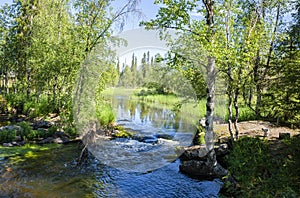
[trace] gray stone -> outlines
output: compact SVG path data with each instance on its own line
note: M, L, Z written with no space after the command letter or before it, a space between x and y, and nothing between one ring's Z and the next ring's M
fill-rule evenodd
M59 138L56 138L52 141L55 143L59 144L63 144L64 142L61 138L57 137Z
M8 126L4 126L0 127L0 131L5 130L9 130L14 131L12 130L19 131L21 130L21 127L16 125L10 125Z
M55 138L59 138L57 137L62 138L70 138L70 136L63 132L59 131L58 131L56 132L55 132L53 136Z
M32 123L33 130L34 128L35 130L39 128L41 128L46 129L51 127L52 125L53 127L53 123L47 121L41 120L43 121L39 121Z
M228 173L228 171L221 166L221 165L217 163L213 165L208 161L190 160L188 161L184 161L180 166L180 171L191 176L195 177L199 177L204 179L208 179L221 178L227 175Z
M155 135L157 138L167 139L168 140L172 140L174 138L175 134L176 133L159 133Z
M2 146L5 147L13 147L13 144L11 143L3 143Z
M216 154L215 150L209 151L207 151L206 146L202 145L201 146L197 145L198 146L195 146L184 148L183 147L184 151L180 159L184 161L182 163L180 166L180 171L184 173L193 177L199 177L205 179L221 178L228 174L228 171L222 167L218 162L217 164ZM227 149L229 145L222 145L221 148L219 147L220 152Z
M140 142L155 144L158 142L158 138L154 136L150 135L142 135L138 134L140 135L135 135L131 138Z
M45 144L52 143L54 142L54 138L53 137L49 137L47 138L42 140L37 143L41 144Z
M185 161L190 160L205 160L207 156L208 151L207 153L206 146L204 145L197 145L189 147L184 147L180 149L180 151L182 154L180 157L180 159Z

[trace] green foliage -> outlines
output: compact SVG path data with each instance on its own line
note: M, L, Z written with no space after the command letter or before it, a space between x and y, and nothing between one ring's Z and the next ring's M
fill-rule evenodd
M63 131L67 134L72 138L74 138L78 136L78 133L75 127L73 126L74 127L70 126L65 126L67 127L64 127Z
M16 130L12 130L4 129L6 130L1 130L0 133L0 143L5 143L14 141L16 136Z
M201 126L197 126L197 133L195 135L193 142L194 145L205 145L205 131L203 127Z
M300 186L298 182L300 178L299 171L300 164L299 149L300 138L296 137L280 142L268 143L267 141L256 138L245 137L239 139L235 144L234 148L227 157L228 167L231 173L237 180L241 187L240 192L235 192L240 197L297 197L300 193L299 189Z
M96 111L96 115L100 124L102 125L100 126L107 126L112 124L115 120L115 116L113 110L111 106L107 104L102 104L104 105L99 106Z
M45 116L54 111L53 107L49 106L49 100L48 98L44 96L43 98L43 96L38 100L40 101L31 101L29 100L25 101L24 105L23 112L24 113L28 115L30 116L28 117L34 118L40 116Z
M7 101L1 94L0 96L0 112L3 113L7 111Z
M179 102L180 102L180 98L173 94L167 94L169 95L161 94L155 94L156 92L155 90L154 92L150 90L150 91L145 92L141 91L141 92L137 94L138 99L142 100L143 101L148 103L152 103L164 105L167 105L171 107L175 105Z
M80 68L80 65L95 48L102 52L96 56L110 64L105 67L107 73L106 84L110 86L115 86L117 82L119 72L113 66L113 52L108 50L107 42L116 42L119 40L111 37L113 23L124 21L128 14L134 12L138 0L131 0L125 3L121 9L116 10L110 9L110 1L106 0L102 1L78 1L42 0L38 1L16 1L9 6L5 5L0 8L0 58L1 90L7 101L8 109L18 114L24 113L34 117L49 114L47 113L52 112L64 114L63 125L73 125L72 106L73 99L72 94ZM0 111L5 110L5 103L1 99Z
M47 134L48 136L52 136L54 134L58 131L58 127L54 125L52 126L48 129Z
M8 102L8 106L11 108L13 108L17 110L17 112L22 113L24 106L25 101L26 103L26 95L22 94L11 94L6 96Z
M257 117L254 111L247 106L243 105L242 104L239 108L239 122L252 120L256 120L257 118ZM235 115L235 109L233 109L233 115ZM228 114L227 112L226 119L227 120L228 118ZM233 116L233 121L235 118L235 116Z
M18 127L19 125L21 128L18 135L20 135L21 139L26 140L33 140L30 138L34 138L34 133L29 123L28 122L24 122L24 121L20 123L18 123Z

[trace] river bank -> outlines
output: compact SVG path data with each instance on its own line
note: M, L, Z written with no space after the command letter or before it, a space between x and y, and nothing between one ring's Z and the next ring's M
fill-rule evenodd
M296 153L299 153L299 143L298 139L299 129L292 129L276 126L268 122L256 121L239 122L241 139L235 142L235 146L233 150L226 150L225 154L217 155L219 163L224 167L229 170L230 176L234 181L231 180L226 177L222 178L224 182L224 187L221 191L221 196L254 197L258 197L262 195L266 197L290 195L289 196L300 195L297 189L299 186L299 173L298 175L299 159ZM141 131L143 136L136 136L133 138L115 139L113 143L133 152L144 152L156 148L158 141L168 143L178 140L183 137L188 137L196 131L193 122L187 123L187 121L191 121L183 113L181 118L174 112L167 109L159 108L154 105L147 105L147 103L129 100L129 96L125 97L116 97L111 101L113 106L117 113L116 117L119 124L126 128L136 131ZM229 136L228 128L227 124L216 123L215 128L215 141L220 144L225 143ZM37 120L36 124L30 123L29 125L33 131L38 131L42 129L42 122L45 126L43 131L52 131L58 132L57 128L50 126L51 120ZM11 150L11 152L21 153L20 156L31 156L37 150L30 148L33 145L25 145L25 147L15 147L25 152ZM169 156L165 159L169 160L166 165L176 163L178 172L182 162L172 156L170 161ZM103 165L108 158L96 158L96 161ZM202 181L203 177L199 179L196 175L190 175L191 178L196 178L197 181ZM28 125L24 124L20 131L24 131ZM114 150L108 149L107 153L115 154ZM263 129L268 129L268 136L266 137ZM158 164L158 170L163 169L164 166ZM179 134L178 139L173 139L175 134ZM9 152L3 148L0 148L1 152ZM40 149L46 149L49 145L45 145ZM186 147L192 142L186 141ZM23 137L28 138L30 133ZM48 139L57 139L52 136ZM157 155L160 159L158 161L164 158ZM80 156L80 152L75 158ZM132 167L130 163L127 167Z

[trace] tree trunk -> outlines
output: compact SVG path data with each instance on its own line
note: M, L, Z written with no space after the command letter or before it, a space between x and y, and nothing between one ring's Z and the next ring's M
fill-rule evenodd
M261 97L261 85L259 73L260 56L260 50L258 50L257 53L254 69L253 67L253 76L256 89L256 104L255 109L256 117L258 118L260 117L260 113Z
M206 132L205 135L206 149L211 152L214 148L214 141L213 122L214 111L215 93L215 81L216 71L215 58L210 56L208 56L208 63L206 68L207 72L207 81L206 79L207 87L207 92L206 111L206 124L205 128Z
M237 124L239 120L239 112L240 114L239 109L238 100L240 93L240 87L242 75L242 70L243 69L239 68L238 75L238 79L235 91L234 103L235 113L235 119L234 123L235 129L235 135L236 141L239 137L239 131L238 124Z
M233 147L234 142L234 138L232 126L232 113L233 97L233 91L232 82L233 80L231 75L232 71L230 64L229 63L227 72L228 82L228 86L227 90L228 100L228 129L230 133L230 146Z
M239 92L239 88L237 88L235 94L234 100L235 116L234 124L235 130L235 139L237 140L239 137L239 132L238 123L237 125L239 118L239 109L238 102Z
M228 120L228 129L230 133L230 143L231 145L229 146L233 146L234 138L232 126L232 105L233 101L232 103L233 99L232 101L233 95L231 89L228 94L228 113L229 111Z

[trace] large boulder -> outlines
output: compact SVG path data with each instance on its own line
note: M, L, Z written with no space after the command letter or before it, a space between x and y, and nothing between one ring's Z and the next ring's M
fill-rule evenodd
M180 159L184 161L193 160L201 160L206 158L208 152L207 151L205 145L197 145L193 146L187 147L182 147L179 152L183 154L180 157Z
M214 164L214 165L209 163L208 161L190 160L188 161L184 161L180 166L180 171L189 175L193 177L197 177L210 180L216 178L221 178L227 175L228 173L228 171L222 167L219 163Z
M185 148L182 149L184 149L183 153L180 158L182 160L182 164L180 166L180 171L184 173L193 177L198 177L204 179L208 179L221 178L227 175L228 171L225 169L217 162L215 150L209 151L208 152L205 145L196 145L198 146L193 146Z

